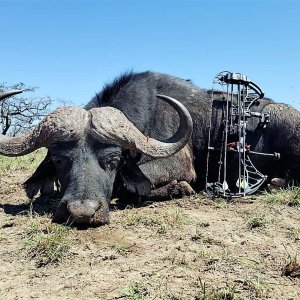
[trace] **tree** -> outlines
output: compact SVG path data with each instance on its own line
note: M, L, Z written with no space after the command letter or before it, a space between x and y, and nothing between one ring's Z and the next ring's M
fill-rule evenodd
M19 83L8 87L5 83L0 84L0 91L6 91L10 90L15 89L23 90L23 93L5 99L0 102L0 131L3 135L7 135L14 136L18 134L26 132L31 129L35 127L37 122L39 121L49 113L49 109L53 101L50 97L28 97L28 92L35 92L38 87L28 87L23 83Z

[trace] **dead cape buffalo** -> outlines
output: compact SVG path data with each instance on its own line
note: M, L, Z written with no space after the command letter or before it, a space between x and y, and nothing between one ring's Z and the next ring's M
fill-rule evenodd
M116 196L121 199L126 191L134 195L157 199L185 195L203 188L206 168L206 158L208 139L208 131L211 115L213 115L212 128L216 133L211 136L216 137L221 120L221 109L211 104L211 96L208 90L198 88L188 81L165 74L150 72L124 74L108 85L88 103L84 109L75 107L61 108L50 114L37 127L31 135L13 138L4 136L0 136L0 154L10 156L24 155L40 147L47 147L49 151L46 157L33 175L24 183L28 198L32 198L40 191L45 192L49 182L52 187L55 180L59 182L62 198L54 215L55 220L66 221L70 216L74 222L97 225L109 223L109 205L112 198ZM261 172L271 177L283 177L299 181L300 137L300 112L288 105L275 103L269 99L261 99L255 107L256 111L270 113L271 123L265 128L261 128L256 120L251 121L247 129L249 142L253 151L264 152L281 152L281 160L275 161L259 157L253 160ZM193 121L191 121L189 114L184 107L188 109ZM174 100L179 100L183 105Z

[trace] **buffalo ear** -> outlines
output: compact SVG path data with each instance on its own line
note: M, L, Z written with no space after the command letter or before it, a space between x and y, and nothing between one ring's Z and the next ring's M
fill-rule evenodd
M38 167L32 176L23 183L28 198L32 199L37 195L40 190L41 194L41 195L50 194L55 191L54 190L54 185L56 181L56 172L54 164L51 158L50 152L48 151L47 155Z
M126 159L126 161L124 161L123 165L120 171L120 175L123 181L125 187L128 191L132 193L137 194L140 196L147 196L150 194L151 190L151 183L149 179L147 178L133 159Z

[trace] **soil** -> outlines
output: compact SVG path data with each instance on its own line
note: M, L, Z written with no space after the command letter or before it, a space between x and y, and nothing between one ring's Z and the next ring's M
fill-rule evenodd
M81 229L75 228L70 229L71 248L60 261L42 266L37 264L36 259L28 256L23 245L30 226L30 206L22 187L22 183L30 174L24 171L1 174L0 185L0 299L136 299L170 299L174 300L195 299L300 299L300 274L297 256L300 252L300 207L267 202L265 196L256 196L238 199L234 201L209 200L203 194L170 201L142 203L121 208L116 204L111 206L111 224L102 227ZM44 222L49 222L51 202L37 200L33 207L34 214Z

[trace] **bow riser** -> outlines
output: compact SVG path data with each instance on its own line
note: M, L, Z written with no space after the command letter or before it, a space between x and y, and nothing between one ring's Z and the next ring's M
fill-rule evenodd
M244 75L238 73L222 72L217 75L214 82L223 86L222 99L214 99L214 92L212 92L212 106L214 106L214 102L218 100L219 110L221 105L222 115L218 129L218 137L210 125L208 148L206 182L206 191L213 197L219 197L230 198L244 196L252 194L258 190L266 180L267 176L263 175L253 164L249 155L260 155L277 159L281 156L278 153L274 154L254 152L250 150L251 146L247 144L247 132L250 119L256 119L257 126L263 131L270 121L270 117L269 113L263 113L252 111L251 108L257 104L259 99L263 99L264 95L261 89ZM212 117L211 124L216 122L215 115L212 107Z

